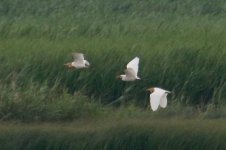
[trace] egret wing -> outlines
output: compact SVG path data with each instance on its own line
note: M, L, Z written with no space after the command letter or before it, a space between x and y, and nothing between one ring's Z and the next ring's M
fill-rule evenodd
M152 110L155 111L157 110L159 105L160 105L162 98L165 92L165 91L159 88L154 88L154 92L151 94L150 95L150 102Z
M166 93L163 93L160 101L160 105L163 109L164 108L167 106L167 94L169 94L165 92Z
M160 103L160 100L161 98L158 93L153 93L151 94L150 95L150 102L151 108L154 112L155 111L157 110Z
M84 58L84 54L80 53L73 53L74 60L73 64L78 67L82 67L85 66L85 63L84 60L85 62Z
M80 53L73 53L74 60L77 61L84 61L84 54Z
M138 64L139 66L139 59L140 58L136 57L134 59L130 61L127 65L127 68L132 68L134 70L135 74L136 76L138 72L138 66L139 68Z

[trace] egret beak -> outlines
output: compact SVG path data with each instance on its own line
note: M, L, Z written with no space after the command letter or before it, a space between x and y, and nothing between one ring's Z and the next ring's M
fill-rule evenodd
M173 92L169 91L166 91L166 93L171 94Z

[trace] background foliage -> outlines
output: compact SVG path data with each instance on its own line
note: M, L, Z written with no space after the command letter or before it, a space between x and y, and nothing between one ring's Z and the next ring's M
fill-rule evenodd
M70 99L80 99L76 93L85 97L89 105L128 105L133 104L142 108L147 108L149 101L149 96L145 89L151 86L157 86L172 91L169 102L173 104L180 104L198 107L206 110L208 104L218 107L225 103L226 92L226 69L225 18L226 3L222 0L215 1L211 0L189 0L185 2L177 0L126 0L122 2L113 0L106 1L102 0L88 0L84 1L76 0L36 0L32 1L20 0L1 0L0 5L0 87L1 88L0 97L1 117L6 119L9 113L16 118L21 115L16 109L27 112L31 111L40 114L45 114L57 104L61 103L70 112L71 103ZM115 76L122 73L127 63L135 56L140 57L140 66L139 75L142 80L131 83L126 83L116 80ZM77 70L73 71L65 69L63 64L72 60L71 53L76 51L85 53L87 58L91 63L91 68L86 70ZM29 103L33 109L27 108Z

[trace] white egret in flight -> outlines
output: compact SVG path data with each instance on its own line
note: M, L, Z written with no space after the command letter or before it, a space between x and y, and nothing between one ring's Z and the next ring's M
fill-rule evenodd
M154 88L150 88L146 90L151 92L150 97L150 101L151 109L154 111L156 111L158 108L160 104L160 107L165 108L167 105L167 95L172 92L159 88L155 87Z
M90 64L87 60L84 59L84 54L82 53L74 53L72 54L74 59L74 60L75 61L64 64L66 67L70 68L79 69L83 68L87 68L91 65Z
M136 57L134 59L130 61L127 65L127 67L124 71L125 73L124 75L120 75L116 77L119 78L123 81L135 81L137 79L141 79L136 75L138 74L138 70L139 66L138 67L139 63L139 59L140 58Z

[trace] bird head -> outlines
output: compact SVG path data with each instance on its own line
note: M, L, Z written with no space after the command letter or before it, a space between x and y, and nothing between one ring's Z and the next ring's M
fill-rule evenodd
M85 68L89 68L90 67L90 63L86 60L85 61Z
M90 65L86 64L85 63L85 68L90 68Z
M152 93L154 92L154 88L153 87L151 88L146 89L146 91L148 91Z

